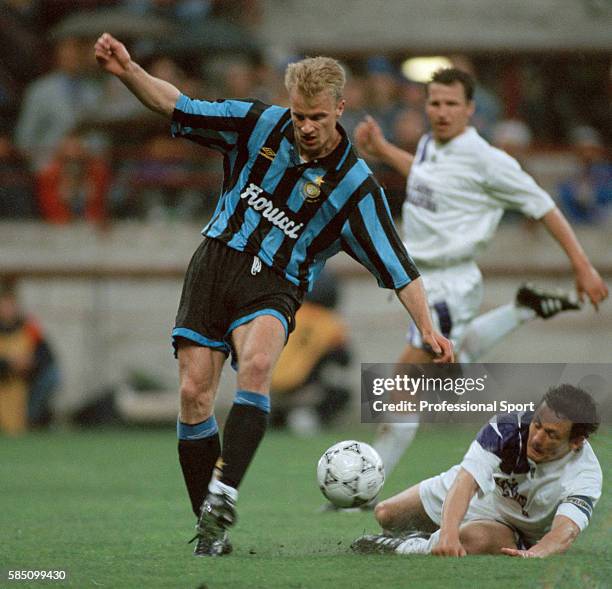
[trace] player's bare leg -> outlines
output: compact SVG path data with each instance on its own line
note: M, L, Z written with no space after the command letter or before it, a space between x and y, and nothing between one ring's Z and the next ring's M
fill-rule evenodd
M239 365L237 382L238 387L268 395L274 367L284 347L286 335L283 326L277 318L271 315L262 315L252 321L237 328L233 332L232 337L239 360Z
M419 493L419 485L417 484L376 506L375 517L383 530L382 534L362 536L353 542L352 548L355 552L362 553L430 554L439 541L440 530L427 514L423 506ZM509 527L499 522L487 520L474 520L463 524L460 529L460 541L468 554L500 554L503 547L516 547L514 533Z
M179 459L193 510L197 517L205 496L215 463L220 453L220 445L217 425L214 414L214 402L225 358L222 352L197 345L183 338L177 338L179 371L180 409L177 427Z
M177 426L179 459L194 514L198 517L205 497L215 464L220 454L220 442L217 423L214 414L214 401L226 355L217 350L197 345L190 341L182 338L177 338L177 353L179 365L180 399L180 411ZM199 541L194 554L199 555L202 551Z
M361 554L388 553L408 555L415 554L435 554L440 537L440 529L431 534L418 531L402 535L387 535L383 534L361 536L351 546L354 551ZM488 520L474 520L463 524L460 529L460 542L468 555L500 555L504 547L516 547L514 532L507 526L499 522Z
M237 390L236 397L225 424L222 456L223 464L220 470L219 481L237 490L266 429L270 407L269 392L272 373L285 344L286 336L284 325L273 315L262 315L249 322L236 328L231 335L238 360Z
M415 553L425 553L429 546L429 536L439 528L428 516L423 506L419 493L419 486L418 484L378 504L375 509L375 516L379 525L384 529L382 534L370 534L359 537L350 545L353 551L362 554L372 554L399 553L401 547L415 547Z
M225 354L221 352L194 344L182 338L178 338L179 387L180 393L180 421L186 424L194 424L203 421L213 414L214 402L225 358Z
M197 527L198 544L201 548L199 556L219 556L231 552L226 529L235 524L237 518L235 508L240 484L265 433L270 409L269 392L272 372L285 343L285 328L277 318L270 315L262 315L236 328L231 335L238 362L237 390L234 402L226 421L223 436L223 445L216 475L210 483L208 494L203 504Z
M474 520L463 524L460 528L460 540L465 549L468 554L486 554L497 555L501 554L501 549L505 547L516 547L516 544L514 532L507 526L499 522L487 520Z
M438 527L430 518L427 514L423 506L419 493L419 483L394 496L379 503L375 509L375 517L382 529L386 532L394 533L419 530L418 531L430 533L434 532Z
M489 350L521 325L538 318L549 319L561 312L581 309L578 301L574 296L562 291L541 289L526 283L519 288L514 302L496 308L475 318L466 329L458 348L458 358L460 362L476 362Z

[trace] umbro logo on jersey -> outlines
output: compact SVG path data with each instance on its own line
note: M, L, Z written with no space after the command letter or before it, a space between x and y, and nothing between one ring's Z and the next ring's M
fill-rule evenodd
M288 217L285 212L274 206L272 201L262 194L264 190L255 184L251 183L240 195L254 211L258 212L273 225L277 227L287 236L292 239L297 239L304 224L295 222Z
M276 156L276 152L272 149L268 147L262 147L259 152L259 155L271 161L273 161Z

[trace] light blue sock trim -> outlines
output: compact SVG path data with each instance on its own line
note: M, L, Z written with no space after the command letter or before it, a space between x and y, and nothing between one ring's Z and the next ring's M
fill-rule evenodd
M270 413L270 400L269 396L261 393L253 392L242 390L237 390L234 403L240 405L254 406L266 413Z
M195 440L207 438L213 436L218 433L218 427L215 416L211 415L209 418L202 422L195 424L186 424L177 419L177 437L181 440Z

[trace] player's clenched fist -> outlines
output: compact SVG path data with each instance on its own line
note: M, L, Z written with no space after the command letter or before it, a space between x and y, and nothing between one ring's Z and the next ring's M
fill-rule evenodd
M131 61L130 55L123 43L120 42L109 34L104 32L98 39L95 44L95 56L97 61L100 66L110 73L119 76L125 73Z

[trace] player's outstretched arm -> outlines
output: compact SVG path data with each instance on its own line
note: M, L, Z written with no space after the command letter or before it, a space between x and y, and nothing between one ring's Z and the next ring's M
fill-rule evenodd
M550 532L543 536L541 540L528 550L520 550L513 548L502 548L502 553L508 556L527 558L541 558L556 554L561 554L568 550L580 533L579 527L569 518L563 515L559 515L554 518Z
M414 321L422 337L423 343L428 345L433 351L436 356L434 362L440 363L444 362L454 362L454 356L452 343L434 329L425 292L422 283L422 279L419 277L400 289L396 291L398 298L407 310Z
M176 103L180 95L180 91L170 83L152 76L132 60L124 44L105 32L98 39L94 46L96 60L102 69L118 77L139 100L148 108L167 117L171 117Z
M439 542L432 550L432 555L461 557L468 555L460 539L460 526L467 511L470 502L478 488L476 481L469 472L461 467L444 501L442 511Z
M368 114L357 126L354 133L355 143L359 150L366 158L383 162L392 167L401 174L407 177L409 173L414 157L408 152L400 148L386 140L378 123Z
M555 207L540 219L549 232L565 251L572 265L574 271L577 293L582 302L586 294L596 310L601 302L608 297L608 288L599 274L593 266L582 248L573 230L562 213Z

